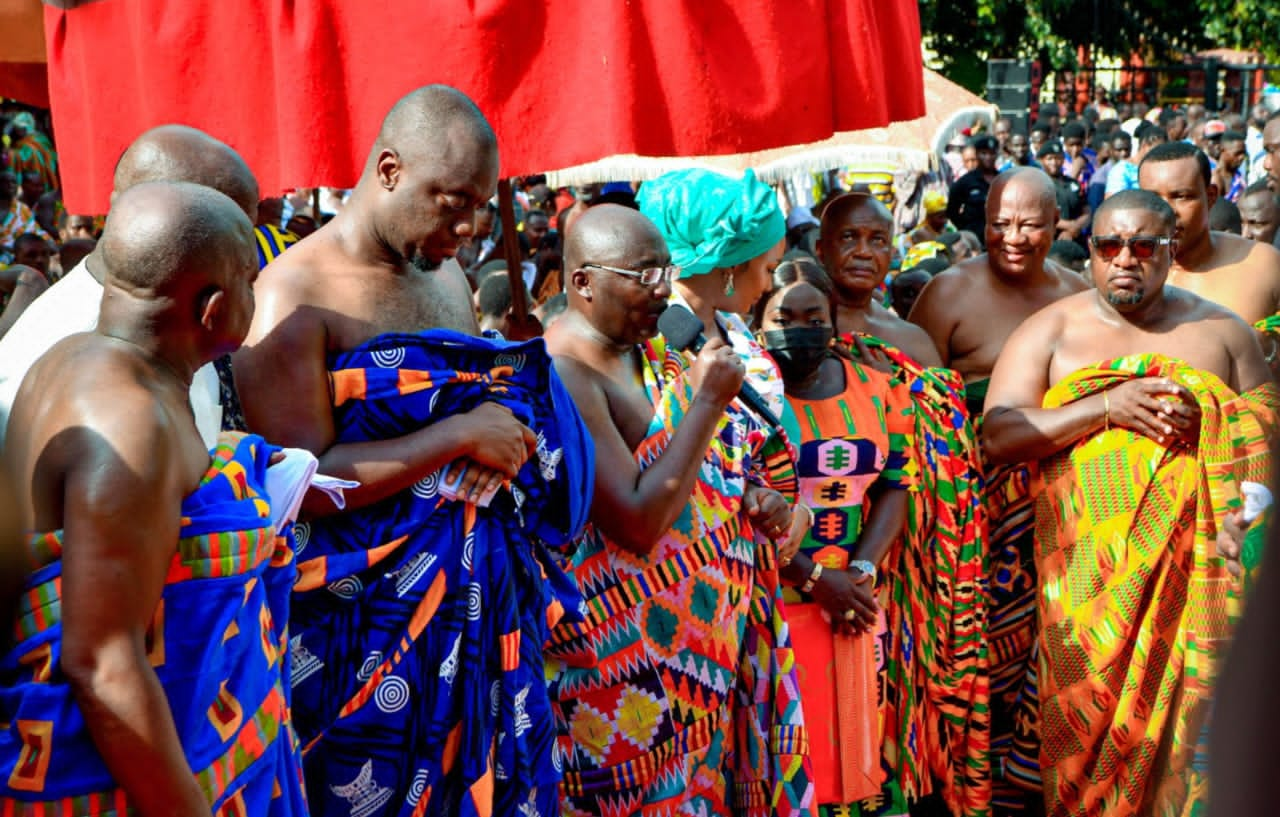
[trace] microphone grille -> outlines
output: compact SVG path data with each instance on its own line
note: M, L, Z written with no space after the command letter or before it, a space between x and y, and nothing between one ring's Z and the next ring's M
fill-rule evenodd
M673 304L660 315L658 322L658 330L667 340L669 344L683 351L693 348L697 342L703 331L703 324L691 310L679 304Z

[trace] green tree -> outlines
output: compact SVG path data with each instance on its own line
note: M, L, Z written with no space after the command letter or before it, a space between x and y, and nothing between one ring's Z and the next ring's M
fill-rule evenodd
M1039 58L1049 71L1074 67L1078 45L1087 45L1104 54L1122 56L1137 47L1156 61L1179 61L1186 54L1210 47L1257 49L1270 61L1280 61L1280 20L1275 0L1022 0L919 0L925 42L948 77L977 92L983 91L987 58Z

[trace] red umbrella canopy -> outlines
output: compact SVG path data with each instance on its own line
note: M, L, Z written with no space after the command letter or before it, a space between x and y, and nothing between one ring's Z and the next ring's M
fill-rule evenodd
M196 126L231 144L247 159L267 196L299 185L353 186L385 112L404 92L437 81L459 87L476 101L498 131L503 175L523 175L625 153L668 156L736 153L823 139L835 132L877 127L925 113L916 0L740 0L736 3L662 0L382 0L370 4L341 0L95 0L45 0L50 86L67 206L71 212L106 212L114 164L122 151L142 130L171 121Z

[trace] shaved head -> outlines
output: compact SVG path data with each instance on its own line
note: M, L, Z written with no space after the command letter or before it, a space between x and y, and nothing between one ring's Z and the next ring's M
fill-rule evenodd
M565 291L569 304L570 325L580 317L618 346L630 346L657 335L657 319L664 309L671 294L671 283L665 280L652 286L642 284L633 277L616 271L586 265L599 265L637 273L645 269L668 266L671 257L665 239L654 223L637 210L617 204L601 204L589 208L580 216L567 236L564 253L566 282Z
M991 221L993 209L997 207L1005 190L1024 190L1038 195L1048 209L1056 209L1057 201L1054 183L1048 175L1038 168L1019 166L1005 171L998 175L991 185L987 200L987 219Z
M182 125L163 125L144 132L129 147L120 158L115 171L113 196L117 196L139 184L151 182L182 182L209 187L230 198L252 220L256 220L259 189L252 172L239 154L228 145L197 129Z
M648 260L635 258L637 248L656 246L665 248L665 241L655 224L638 211L621 205L603 204L587 209L574 224L574 229L566 238L564 250L565 270L576 270L586 263L598 263L627 268L629 261Z
M457 89L444 85L429 85L414 90L397 101L383 121L369 161L374 162L381 150L394 150L408 162L435 161L450 165L464 155L492 157L496 163L497 140L493 130L483 114L471 99Z
M499 172L497 142L493 130L477 106L462 92L444 85L430 85L412 91L396 102L384 119L357 187L345 209L342 221L353 220L375 236L387 255L422 272L434 272L475 233L476 214L494 194Z
M851 214L863 212L891 227L893 222L893 216L884 204L869 193L859 192L850 192L837 197L827 204L822 213L820 236L827 237L832 230L839 229Z
M992 183L986 203L985 245L990 269L999 276L1018 277L1043 274L1050 249L1057 233L1058 206L1054 183L1041 169L1017 166L1000 174Z
M97 249L106 267L107 281L126 291L147 291L158 295L179 289L202 288L209 283L226 286L220 268L257 267L252 224L237 202L210 187L184 182L145 182L131 186L117 196Z

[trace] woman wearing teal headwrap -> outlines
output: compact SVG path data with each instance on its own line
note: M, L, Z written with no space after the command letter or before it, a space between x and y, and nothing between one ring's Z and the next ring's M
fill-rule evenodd
M741 180L698 168L671 172L642 185L637 197L641 212L659 227L671 252L672 262L682 270L673 287L672 302L688 306L703 322L706 337L721 336L735 348L746 363L749 383L764 397L777 416L787 410L780 373L753 337L740 315L748 314L769 286L772 274L785 252L785 220L774 191L748 170Z
M716 496L710 505L733 512L740 539L717 550L713 564L740 562L753 576L750 603L735 617L717 622L729 632L742 633L737 681L747 707L719 728L733 737L734 750L711 753L694 779L701 785L721 774L732 786L724 809L685 804L692 812L729 815L810 815L813 793L803 712L795 695L797 684L789 627L782 602L779 563L787 563L807 534L813 518L809 511L793 513L790 531L774 540L763 531L754 531L744 503L727 496ZM705 336L726 340L746 364L748 379L779 418L789 411L777 367L754 338L741 315L748 314L768 286L785 250L785 222L774 191L749 172L740 180L701 170L671 172L642 186L637 197L641 212L657 225L681 274L673 286L671 301L688 307L702 322ZM784 434L746 420L737 409L739 419L729 423L742 431L752 465L748 481L762 480L791 500L795 490L794 452ZM671 352L661 336L648 341L647 356L677 373L688 366L687 356ZM680 679L681 688L696 689L697 682ZM682 521L672 531L676 533L690 522ZM732 758L738 768L725 765Z

